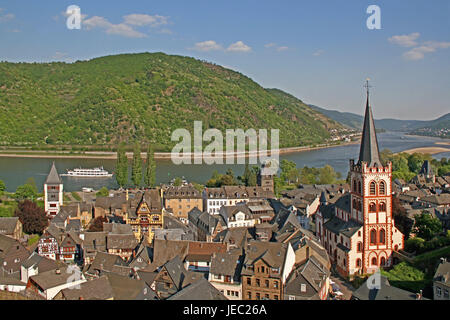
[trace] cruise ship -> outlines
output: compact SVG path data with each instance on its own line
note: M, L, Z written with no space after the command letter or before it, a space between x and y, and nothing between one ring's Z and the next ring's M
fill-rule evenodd
M102 167L98 168L88 169L80 168L76 168L72 170L67 170L67 174L62 174L63 176L76 177L92 177L112 177L113 175L114 174L110 173Z

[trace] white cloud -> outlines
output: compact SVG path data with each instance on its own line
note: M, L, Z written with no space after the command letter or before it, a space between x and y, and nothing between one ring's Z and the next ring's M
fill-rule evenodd
M241 41L238 41L230 45L227 49L227 51L232 52L249 52L251 51L251 47L250 47Z
M282 47L278 47L277 50L277 51L282 52L280 51L285 51L289 49L287 46L280 46Z
M416 32L408 35L398 35L388 38L388 41L394 44L404 47L414 47L403 54L403 58L407 60L419 60L423 59L427 53L431 53L435 52L439 49L445 49L450 47L450 42L427 41L420 43L416 41L419 37L420 33Z
M157 27L163 25L167 25L169 17L162 16L158 15L150 16L152 15L142 14L132 14L124 16L124 23L129 25L140 26L146 26L148 25L152 27Z
M199 42L195 44L193 48L190 48L193 50L200 51L204 52L221 50L223 49L221 45L212 40L208 40L208 41Z
M405 47L412 47L417 45L418 43L415 41L419 38L420 34L421 33L416 32L408 35L396 35L389 38L388 41L394 44L399 45Z
M406 60L420 60L424 58L426 53L432 53L436 51L438 49L442 49L449 48L450 46L450 42L444 42L428 41L430 42L426 42L422 45L414 48L404 53L403 56Z
M87 19L83 21L83 27L86 27L87 30L91 30L95 28L99 28L103 29L108 34L119 35L132 38L143 38L147 35L134 29L130 26L124 23L117 24L113 24L103 17L95 16L94 17Z
M277 44L273 43L267 43L269 44L265 44L264 47L269 48L273 47Z
M11 13L6 13L8 14L0 14L0 23L9 21L14 19L15 17L15 15ZM4 9L2 9L1 8L0 13L4 11Z
M318 56L322 55L325 51L321 49L317 50L317 51L313 53L313 56Z

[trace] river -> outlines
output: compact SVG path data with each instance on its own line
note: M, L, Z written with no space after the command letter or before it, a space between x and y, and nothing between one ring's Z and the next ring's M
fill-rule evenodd
M51 166L52 161L55 161L58 172L63 174L68 169L72 169L77 167L90 168L102 166L110 172L114 172L115 160L87 159L70 159L26 158L20 157L14 158L0 157L0 180L4 181L8 191L13 192L20 185L24 184L28 178L33 177L39 190L43 191L43 184ZM304 166L315 167L322 167L328 163L345 178L349 168L349 159L358 157L359 151L359 144L347 145L281 155L280 159L287 159L295 162L299 168ZM156 160L156 184L169 182L172 178L184 176L189 181L204 183L210 178L214 170L223 173L230 167L236 175L242 174L245 165L175 165L169 160ZM434 146L435 142L444 141L439 138L415 136L409 136L399 132L384 132L378 134L380 151L386 148L394 152L399 152L414 148L429 147ZM62 177L65 191L81 190L82 187L91 187L97 190L103 186L110 188L118 188L115 177L98 179L84 178ZM450 157L450 151L434 155L435 158Z

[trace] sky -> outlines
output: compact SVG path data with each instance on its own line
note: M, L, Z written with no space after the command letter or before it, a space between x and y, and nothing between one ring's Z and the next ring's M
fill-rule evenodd
M82 0L10 1L0 0L0 61L21 62L73 61L121 53L148 52L161 52L192 57L213 62L245 74L264 87L281 89L296 96L305 102L329 109L363 114L365 101L364 80L369 77L372 85L371 100L375 119L386 118L432 120L450 111L450 0L421 1L413 0L379 1L354 0L338 1L333 0L285 1L245 0L137 1L86 1ZM68 29L66 10L69 5L77 5L81 11L81 29ZM370 5L377 5L380 9L381 29L368 29L366 21L372 15L366 11Z

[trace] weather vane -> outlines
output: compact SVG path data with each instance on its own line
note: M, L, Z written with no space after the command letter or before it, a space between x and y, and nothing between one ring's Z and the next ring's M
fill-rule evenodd
M370 86L369 83L370 78L366 78L366 82L364 86L367 90L367 95L369 95L369 88L372 88L371 84Z

